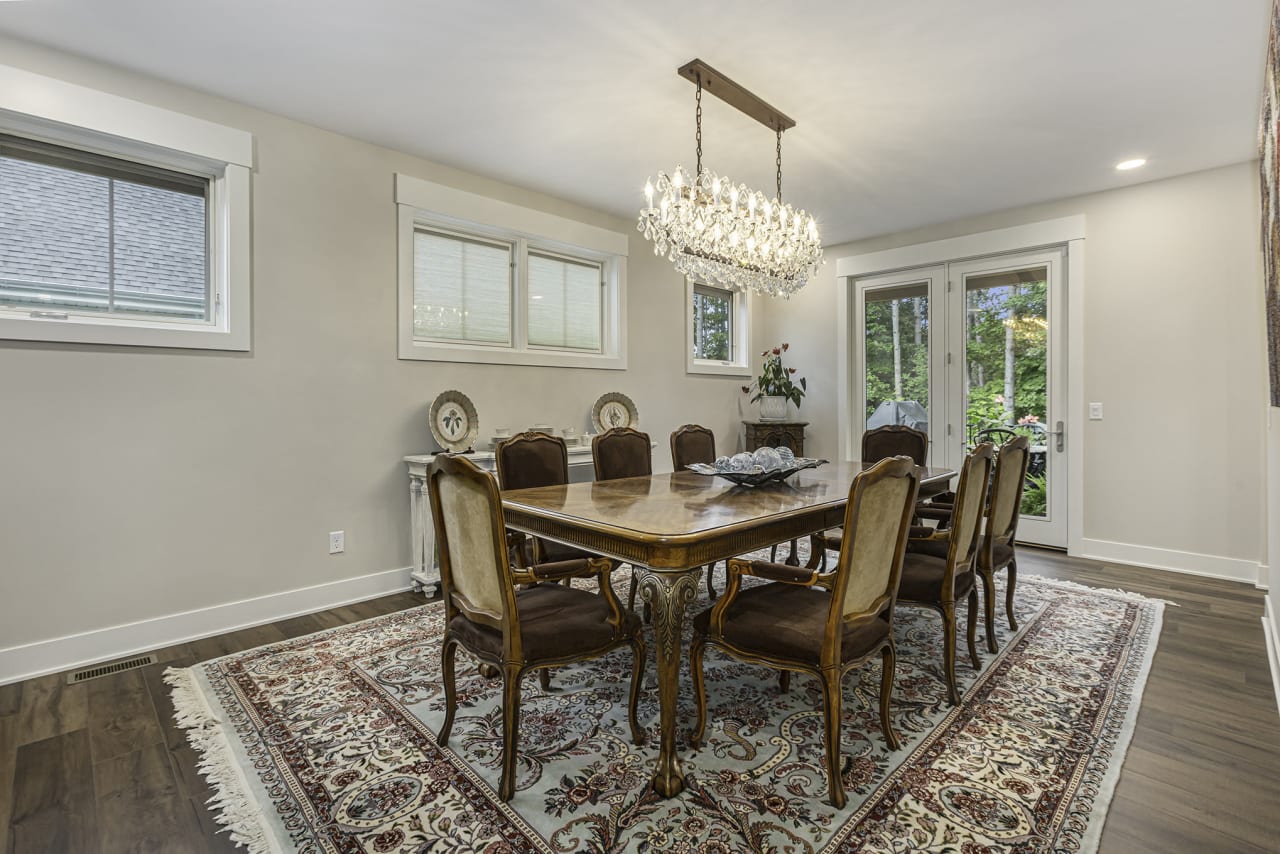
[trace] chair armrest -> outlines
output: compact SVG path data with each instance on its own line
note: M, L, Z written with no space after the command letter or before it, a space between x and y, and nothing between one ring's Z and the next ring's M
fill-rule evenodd
M915 515L921 518L933 519L943 521L949 521L953 515L953 509L947 505L938 506L936 505L922 504L915 507L914 511Z
M586 577L599 574L600 570L594 559L576 559L563 561L538 564L520 569L513 569L513 580L519 583L534 583L542 581L557 581L565 578ZM610 569L608 561L603 561L606 570Z
M804 586L812 586L818 582L820 574L816 570L812 569L765 561L750 561L734 559L729 562L729 572L762 578L773 581Z

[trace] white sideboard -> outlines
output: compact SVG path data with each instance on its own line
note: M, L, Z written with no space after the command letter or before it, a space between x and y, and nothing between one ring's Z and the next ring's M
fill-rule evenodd
M430 593L437 592L440 579L438 558L435 547L435 535L428 500L426 474L435 454L407 455L402 459L408 467L410 503L412 547L412 577L416 590L426 590ZM592 451L589 445L568 447L567 451L571 481L590 480L592 473ZM476 465L488 471L496 471L495 455L491 450L465 455Z

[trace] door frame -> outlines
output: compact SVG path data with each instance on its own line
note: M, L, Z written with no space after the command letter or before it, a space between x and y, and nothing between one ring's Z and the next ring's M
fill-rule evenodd
M862 428L852 408L862 393L853 386L859 379L853 368L857 337L855 322L860 309L853 279L997 255L1065 246L1067 300L1065 321L1067 340L1067 437L1069 452L1067 478L1067 551L1072 556L1082 552L1084 504L1083 472L1087 446L1083 436L1086 411L1084 396L1084 374L1085 216L1077 215L844 257L836 259L837 333L837 410L839 425L839 452L843 460L857 459Z

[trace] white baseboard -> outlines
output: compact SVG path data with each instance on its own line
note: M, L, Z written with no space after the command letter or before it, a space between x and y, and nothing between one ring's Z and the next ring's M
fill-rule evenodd
M1269 593L1264 599L1264 614L1262 618L1271 674L1277 702L1277 708L1280 712L1280 624Z
M1257 586L1263 577L1263 570L1256 560L1241 559L1085 538L1080 543L1079 557L1102 561L1160 569L1181 573L1243 582Z
M342 580L213 606L23 645L0 649L0 685L120 658L194 640L400 592L411 588L410 567L405 567Z

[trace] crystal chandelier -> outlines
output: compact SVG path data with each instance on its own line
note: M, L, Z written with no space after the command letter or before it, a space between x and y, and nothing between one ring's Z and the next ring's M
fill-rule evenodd
M783 131L794 126L795 122L696 58L678 71L696 84L696 171L691 175L680 165L670 175L661 171L655 184L651 179L645 186L646 206L640 211L638 228L654 245L654 254L665 254L678 271L701 282L735 290L787 297L799 290L823 263L823 253L815 218L782 202L781 140ZM704 86L731 105L770 127L777 135L777 195L773 199L702 167L701 97Z

